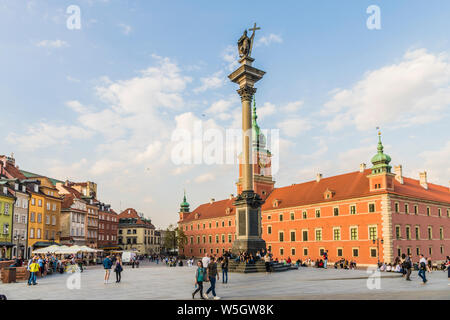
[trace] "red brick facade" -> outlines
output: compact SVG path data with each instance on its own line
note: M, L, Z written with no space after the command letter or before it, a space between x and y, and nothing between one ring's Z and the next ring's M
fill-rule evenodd
M118 248L118 216L116 212L111 209L109 205L99 204L98 219L98 248L103 249L114 248Z

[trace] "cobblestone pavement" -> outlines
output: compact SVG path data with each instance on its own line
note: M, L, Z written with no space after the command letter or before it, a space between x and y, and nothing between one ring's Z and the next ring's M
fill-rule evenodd
M262 273L252 274L241 274L229 273L229 284L223 284L221 279L217 284L216 289L217 295L225 299L241 299L245 300L260 299L439 299L450 300L450 288L446 272L438 271L426 274L429 280L426 285L422 285L416 271L412 273L412 282L407 282L400 275L393 273L381 273L380 289L369 290L367 284L369 274L364 270L347 270L300 268L301 269L267 275ZM69 278L67 274L57 274L38 279L38 285L29 287L26 283L0 284L0 294L5 294L10 299L86 299L90 300L103 299L129 299L133 300L152 299L191 299L191 293L194 288L195 267L179 267L171 268L164 265L151 263L145 263L136 269L126 266L120 284L115 284L115 273L111 273L110 283L104 284L103 278L105 272L100 266L90 267L80 275L80 289L69 289L66 283Z

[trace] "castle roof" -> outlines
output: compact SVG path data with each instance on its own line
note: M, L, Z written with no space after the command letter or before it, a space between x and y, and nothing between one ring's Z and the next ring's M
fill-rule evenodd
M263 211L327 203L337 201L383 194L391 194L414 198L422 200L447 203L450 208L450 188L428 182L428 189L422 187L419 180L403 177L403 184L394 179L394 191L370 191L369 180L367 176L371 174L371 169L367 169L362 172L358 171L320 179L319 183L315 180L274 189L268 197L262 207ZM199 206L193 211L184 217L183 222L191 222L197 220L223 217L227 216L226 209L231 209L228 215L235 215L235 209L233 205L234 199L226 199L209 203L205 203ZM334 195L329 198L324 197L324 193L331 191ZM276 200L277 206L273 205Z

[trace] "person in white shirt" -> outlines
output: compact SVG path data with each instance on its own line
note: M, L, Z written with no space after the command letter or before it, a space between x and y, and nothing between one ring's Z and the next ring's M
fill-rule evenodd
M208 253L206 253L204 257L202 259L203 267L206 268L207 268L209 263L210 263L210 259L208 255Z
M426 276L427 262L426 258L425 258L422 253L420 256L421 257L419 261L419 269L418 276L422 278L424 285L427 281Z
M389 264L388 266L387 264L386 271L387 272L391 272L392 268L391 264Z
M380 268L380 271L384 271L382 272L386 271L386 265L384 262Z

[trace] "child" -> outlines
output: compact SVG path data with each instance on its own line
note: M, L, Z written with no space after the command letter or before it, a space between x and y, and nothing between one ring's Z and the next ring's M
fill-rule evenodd
M28 285L32 285L30 284L36 285L36 275L39 270L40 270L40 266L37 262L37 260L35 257L30 265L29 264L30 277L28 281Z

